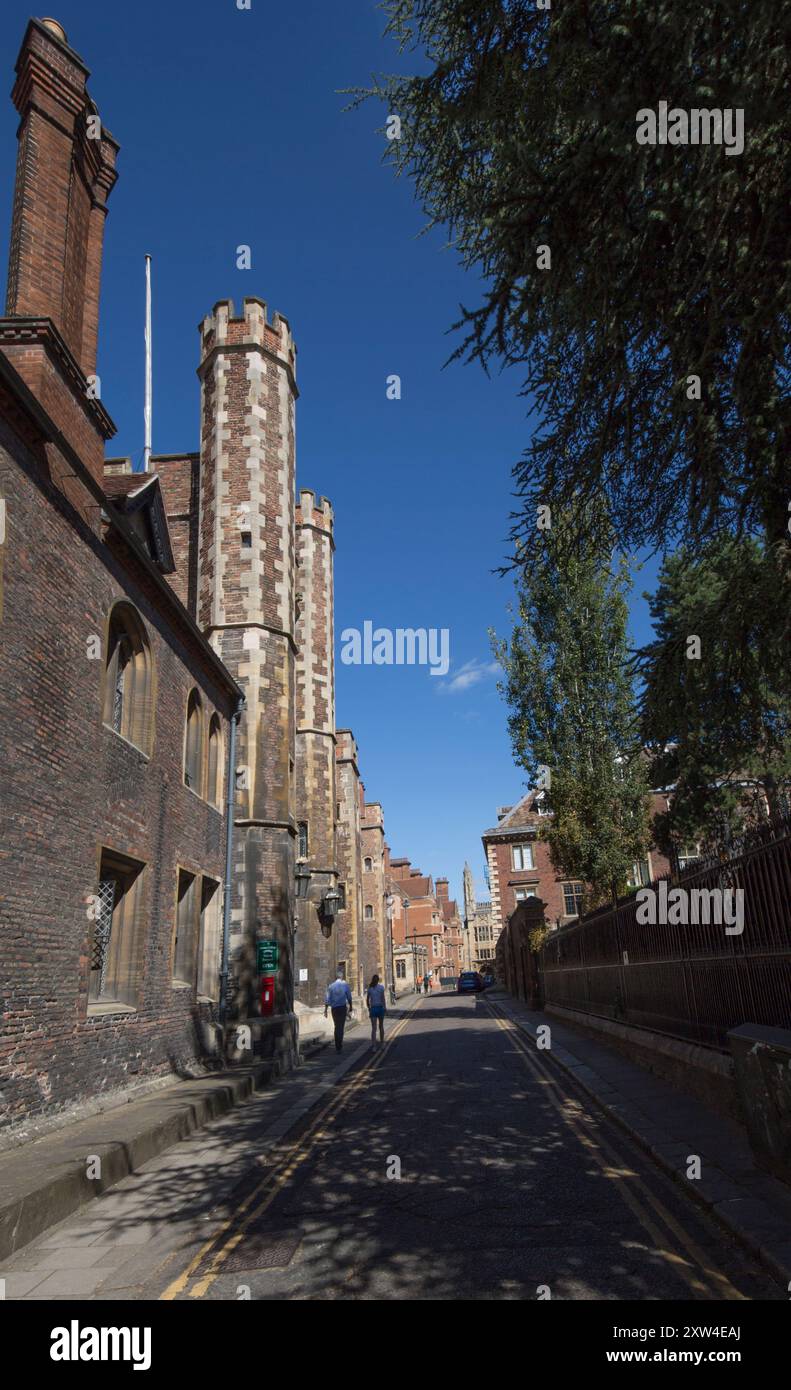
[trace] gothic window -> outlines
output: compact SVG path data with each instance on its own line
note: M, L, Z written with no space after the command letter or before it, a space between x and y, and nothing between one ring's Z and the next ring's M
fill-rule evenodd
M198 994L202 997L216 1002L219 998L222 944L219 883L205 876L202 878L201 891L200 922L198 957Z
M139 921L140 917L139 890L143 864L103 849L101 857L98 890L93 899L93 931L90 944L88 998L89 1005L121 1004L135 1008L137 1002Z
M303 860L308 858L309 849L308 832L308 824L305 822L300 822L298 826L298 858Z
M173 951L173 983L194 985L196 971L198 936L196 876L188 871L180 869L178 873L176 910Z
M150 753L152 740L153 682L153 663L149 643L143 623L133 607L125 602L114 605L109 618L103 708L104 723L146 753Z
M207 798L215 807L219 807L221 803L222 789L222 737L220 717L215 713L210 720L208 746L208 775Z
M373 868L373 863L371 857L366 857L364 861L364 872L371 872Z
M186 785L199 794L202 790L203 758L203 717L200 696L194 688L190 693L187 706L184 764L184 780Z
M366 920L370 920L373 919L374 913L372 904L365 904L364 915Z

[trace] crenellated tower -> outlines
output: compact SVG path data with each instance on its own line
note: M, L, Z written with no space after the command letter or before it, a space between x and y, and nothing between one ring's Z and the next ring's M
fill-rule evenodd
M336 965L337 926L323 916L321 904L325 894L338 883L335 826L336 800L335 754L334 564L333 513L329 500L302 489L296 511L296 798L298 829L298 856L311 874L309 899L299 901L295 956L295 998L304 1005L315 1006L323 1003L325 989Z
M339 729L337 733L336 759L337 811L337 848L339 875L345 887L345 907L338 917L336 950L338 961L344 964L346 978L354 994L363 994L363 944L362 861L361 852L362 794L356 741L350 729Z
M273 938L280 948L273 1015L256 1025L264 1053L287 1051L293 1044L293 935L295 916L295 844L297 832L295 801L295 452L296 350L287 321L277 313L270 324L264 301L246 297L238 317L231 301L219 301L201 325L201 465L197 591L198 623L245 693L246 704L239 728L231 944L231 970L238 1016L253 1018L260 1012L256 941Z

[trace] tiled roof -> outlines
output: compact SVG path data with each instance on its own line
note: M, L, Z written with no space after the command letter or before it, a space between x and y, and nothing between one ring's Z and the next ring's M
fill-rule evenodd
M401 881L408 895L411 894L415 896L429 896L431 893L431 880L429 877L417 875L411 876L407 879Z
M532 808L537 791L531 788L497 825L488 829L483 832L483 837L489 837L503 834L509 830L515 830L536 825L537 813Z
M147 518L147 544L149 552L163 573L170 574L176 572L159 478L156 473L124 473L120 474L107 474L103 479L103 489L108 501L119 511L129 517L133 526L141 525L143 513Z
M106 474L103 480L103 489L108 498L113 501L120 497L126 497L134 494L152 481L158 475L151 473L139 473L113 474Z

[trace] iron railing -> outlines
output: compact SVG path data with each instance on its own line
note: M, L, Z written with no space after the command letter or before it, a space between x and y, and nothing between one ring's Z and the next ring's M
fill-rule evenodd
M738 855L724 855L666 880L669 889L743 889L744 923L741 934L727 934L723 924L702 921L696 924L645 924L637 919L637 894L618 902L617 908L601 908L550 936L541 953L540 964L545 1002L639 1027L725 1051L728 1031L744 1022L791 1028L791 821L767 823L741 841Z

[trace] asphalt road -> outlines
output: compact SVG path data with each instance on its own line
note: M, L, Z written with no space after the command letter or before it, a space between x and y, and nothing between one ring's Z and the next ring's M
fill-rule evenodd
M184 1271L169 1285L169 1297L273 1299L535 1299L548 1294L554 1299L780 1299L782 1291L713 1225L688 1196L574 1090L567 1078L514 1029L474 997L436 996L421 1001L381 1056L368 1054L370 1068L351 1075L333 1113L306 1130L303 1146L253 1194L244 1183L238 1195L246 1205L241 1218L232 1219L184 1280Z
M768 1300L788 1295L713 1223L681 1186L671 1180L576 1088L573 1082L482 997L433 996L388 1017L386 1047L376 1053L354 1042L359 1061L273 1150L263 1151L268 1105L286 1103L291 1083L285 1081L273 1099L255 1103L175 1147L22 1253L9 1275L9 1296L180 1300L339 1299ZM41 1283L42 1259L56 1272Z

